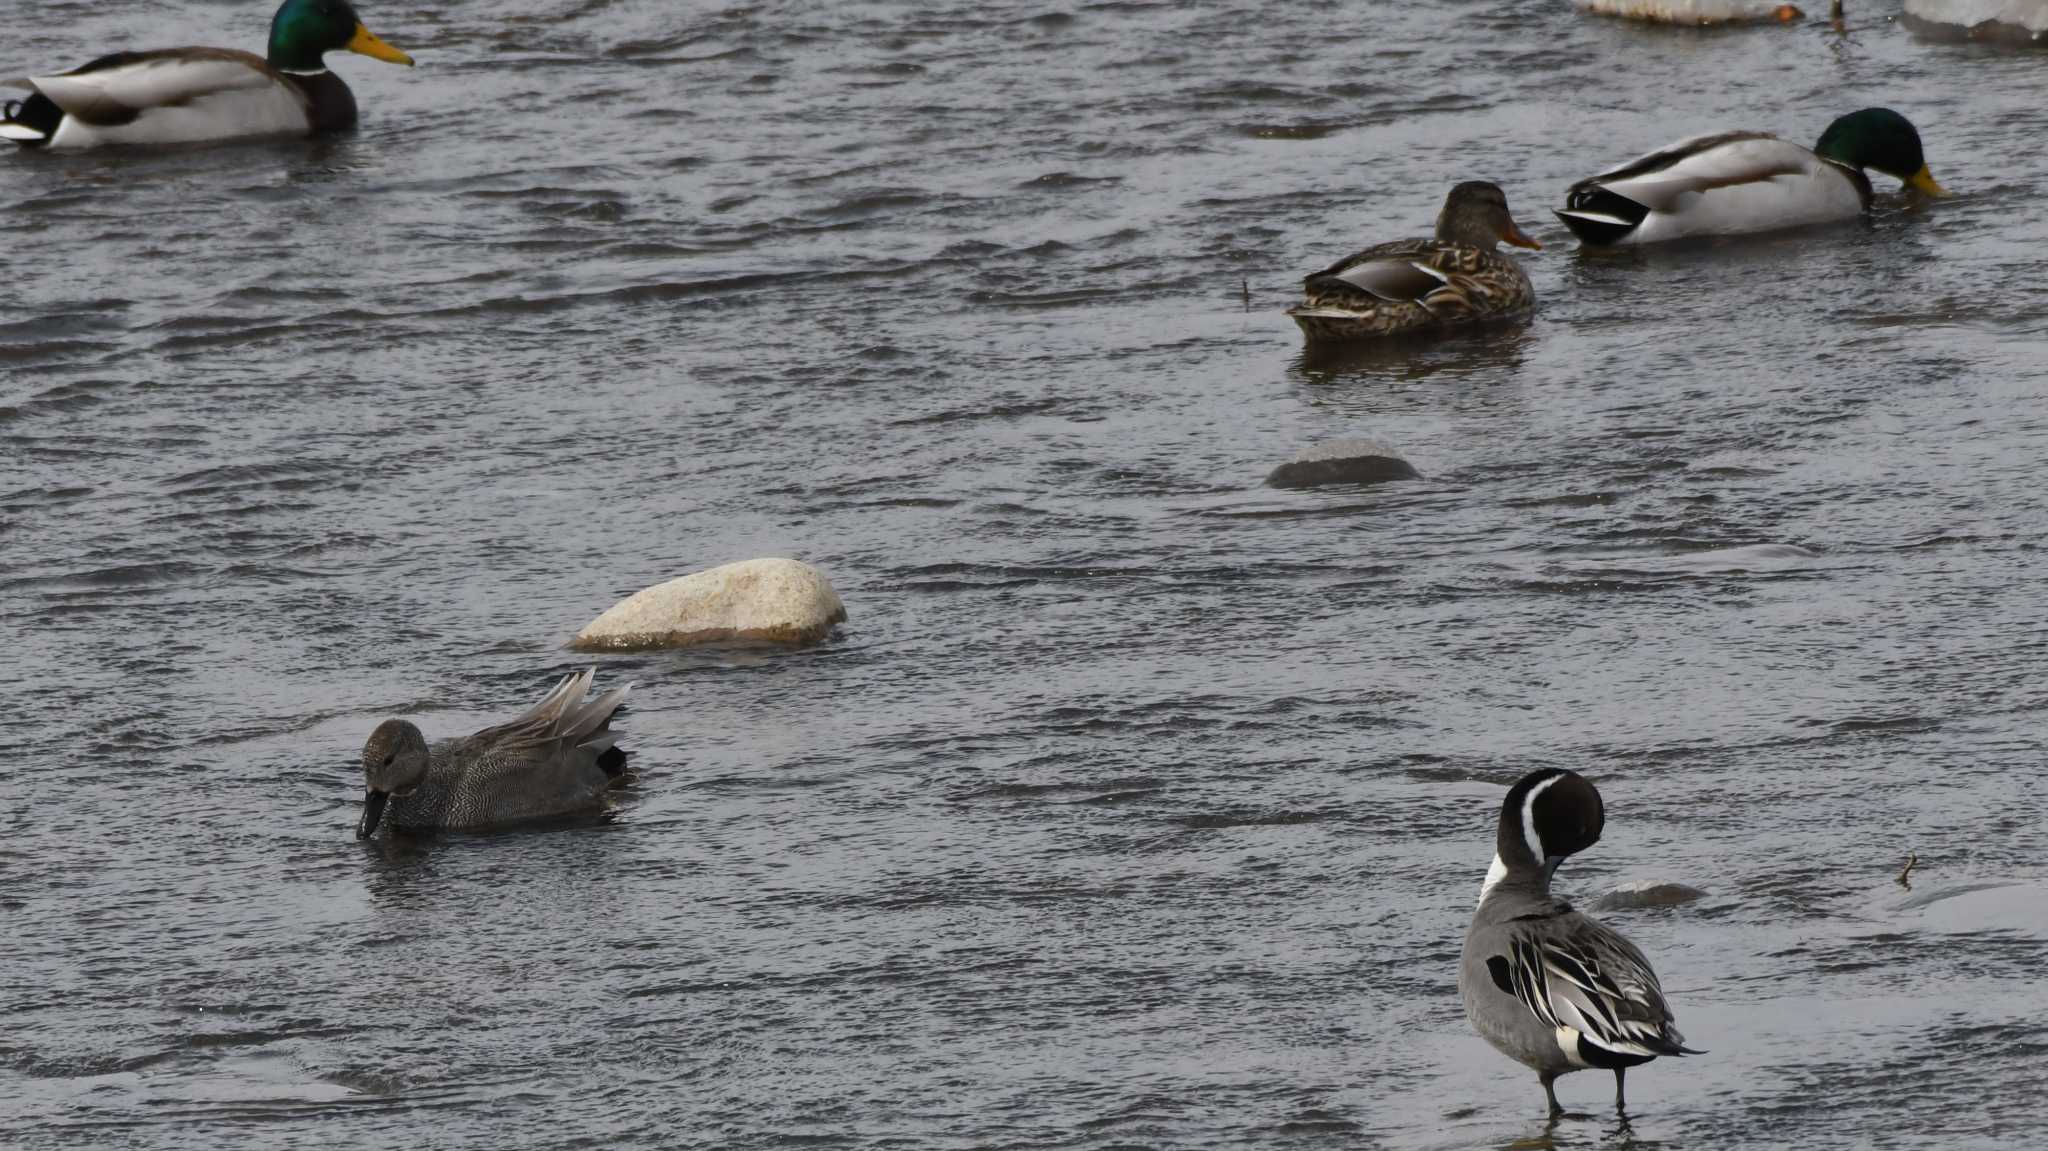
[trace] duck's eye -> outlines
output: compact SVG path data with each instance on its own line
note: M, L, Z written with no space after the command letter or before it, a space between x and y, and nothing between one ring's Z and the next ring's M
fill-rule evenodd
M395 757L395 753L389 754L382 760L382 766L390 766L394 761Z

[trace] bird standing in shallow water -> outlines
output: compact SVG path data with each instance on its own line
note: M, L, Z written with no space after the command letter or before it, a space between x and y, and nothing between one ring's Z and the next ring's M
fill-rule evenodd
M1604 825L1604 805L1594 785L1575 772L1546 768L1526 775L1509 790L1498 821L1497 846L1463 950L1458 982L1467 1014L1475 1030L1499 1051L1537 1071L1553 1118L1563 1113L1552 1087L1557 1076L1590 1067L1614 1071L1617 1111L1625 1111L1625 1070L1663 1055L1702 1054L1686 1047L1647 958L1621 935L1550 894L1550 879L1563 859L1596 844Z

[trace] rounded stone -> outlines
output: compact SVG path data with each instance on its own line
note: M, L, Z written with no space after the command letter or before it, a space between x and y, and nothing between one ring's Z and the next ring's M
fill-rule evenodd
M580 631L568 646L581 651L666 649L718 643L754 643L799 646L817 642L848 617L844 606L822 573L809 565L787 558L762 558L733 563L683 576L645 589L616 604Z
M1420 478L1420 473L1389 446L1374 440L1352 439L1325 442L1311 447L1291 461L1274 468L1265 481L1271 487L1293 489L1328 485L1377 483L1393 480Z
M1704 890L1680 883L1668 882L1641 881L1624 885L1599 897L1593 904L1594 910L1617 910L1672 907L1684 905L1705 897L1708 893Z

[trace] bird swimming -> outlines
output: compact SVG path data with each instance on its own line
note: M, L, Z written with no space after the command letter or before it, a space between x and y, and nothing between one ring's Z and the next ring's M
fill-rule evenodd
M401 719L386 719L370 735L360 756L367 791L356 837L369 838L381 828L403 833L478 829L606 809L608 792L625 777L626 752L616 745L609 721L627 695L630 683L588 699L595 668L566 676L529 710L507 723L429 745L416 725Z
M1534 308L1534 289L1517 262L1496 250L1501 242L1532 249L1542 247L1514 223L1501 188L1486 181L1469 181L1455 185L1446 198L1431 238L1396 241L1366 248L1304 279L1304 303L1287 311L1311 340L1355 340L1440 330L1489 320L1521 317Z
M347 0L284 0L273 16L266 56L233 49L198 47L113 52L68 72L26 80L34 94L0 107L0 137L27 147L70 149L129 144L175 144L282 135L311 135L347 130L357 124L358 108L349 87L328 69L323 56L329 51L348 51L411 67L413 59L369 32Z
M1947 194L1928 169L1919 132L1903 115L1887 108L1866 108L1833 120L1812 150L1759 131L1731 131L1688 138L1573 184L1557 216L1588 246L1653 243L1695 236L1735 235L1853 219L1869 209L1875 193L1865 169L1894 176L1909 190L1933 198Z

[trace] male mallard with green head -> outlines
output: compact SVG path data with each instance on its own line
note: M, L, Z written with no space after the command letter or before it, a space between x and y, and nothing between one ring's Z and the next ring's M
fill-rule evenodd
M1651 243L1689 236L1731 235L1810 225L1857 217L1869 207L1874 193L1866 168L1896 177L1907 188L1930 197L1947 194L1928 171L1918 130L1902 115L1886 108L1867 108L1836 119L1811 151L1764 132L1738 131L1689 138L1573 185L1558 216L1585 244L1598 246Z
M1472 181L1457 184L1447 196L1432 238L1391 242L1365 249L1304 279L1305 302L1287 311L1312 340L1353 340L1427 331L1525 315L1534 307L1534 288L1516 261L1497 250L1500 242L1536 250L1542 246L1515 226L1501 188L1490 182Z
M357 107L348 86L326 69L324 53L344 50L411 67L412 58L368 32L347 0L285 0L272 19L267 58L238 50L198 47L112 53L67 73L27 80L35 95L5 104L0 136L30 147L83 148L112 144L170 144L277 135L307 135L346 130L357 123Z

